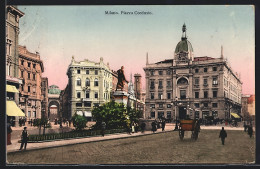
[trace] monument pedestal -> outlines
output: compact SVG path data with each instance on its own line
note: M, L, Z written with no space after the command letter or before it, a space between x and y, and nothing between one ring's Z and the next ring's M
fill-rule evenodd
M126 106L128 102L128 98L129 94L127 92L119 90L118 90L116 91L115 91L113 95L114 95L115 102L120 103L122 103Z

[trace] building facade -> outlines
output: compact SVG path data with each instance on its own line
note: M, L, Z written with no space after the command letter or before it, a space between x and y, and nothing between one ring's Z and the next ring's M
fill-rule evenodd
M67 72L68 78L68 87L70 91L69 100L69 106L70 118L76 113L88 117L90 121L92 116L91 111L94 106L100 105L106 102L109 102L111 98L112 84L112 72L109 67L109 65L104 63L102 57L98 63L92 61L86 60L78 62L74 60L74 57L72 57L72 61L68 68Z
M249 121L254 119L255 117L255 95L242 95L242 110L241 114L244 119L244 120L248 121L249 119Z
M182 36L181 40L177 45L174 52L173 59L169 59L155 63L150 64L148 61L148 54L147 57L146 66L144 67L146 82L146 97L145 101L146 105L145 110L145 118L157 118L164 117L168 119L183 119L188 117L194 119L203 119L209 116L213 116L214 118L225 119L231 118L231 113L241 113L241 98L242 84L237 74L234 73L223 56L223 48L221 48L221 53L220 58L205 57L194 57L194 52L191 44L188 40L186 34L186 27L184 23L182 30Z
M34 53L29 52L26 48L25 46L19 46L19 76L23 83L20 87L20 98L19 103L20 107L23 111L27 117L27 119L31 119L40 118L42 117L42 107L41 105L43 100L42 93L41 85L42 79L42 74L44 71L43 63L38 52Z
M17 88L13 90L19 91L19 88L22 83L22 79L19 78L19 57L18 53L19 27L19 19L24 16L24 13L19 10L18 10L16 6L7 5L6 8L6 84L11 88ZM6 89L7 91L7 100L11 101L10 100L14 101L17 106L19 103L19 92L9 91L11 90ZM11 126L17 126L18 124L18 119L20 118L13 116L8 116L7 120L10 124L10 119L12 122ZM8 106L7 109L9 109Z
M41 109L42 113L42 117L45 116L43 117L48 117L47 112L48 114L48 78L46 77L42 77L41 80L41 87L42 101L41 105L42 111Z
M55 117L56 119L60 119L62 116L62 114L60 110L61 108L60 99L60 95L61 91L57 85L52 85L48 87L48 117L50 120L51 121L55 121Z

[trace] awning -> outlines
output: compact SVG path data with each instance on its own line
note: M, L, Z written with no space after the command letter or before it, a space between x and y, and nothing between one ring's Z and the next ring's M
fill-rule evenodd
M231 115L235 118L240 118L240 116L239 115L235 113L231 113Z
M14 101L6 101L6 115L11 116L25 116L25 115L22 111L16 104Z
M77 111L76 114L79 115L83 116L83 112L81 111Z
M84 115L86 117L92 117L92 113L88 111L83 111L85 112L81 111L77 111L76 114L83 116ZM83 113L84 113L84 114L83 115Z
M6 91L8 92L19 93L19 92L16 88L15 86L11 85L6 85Z

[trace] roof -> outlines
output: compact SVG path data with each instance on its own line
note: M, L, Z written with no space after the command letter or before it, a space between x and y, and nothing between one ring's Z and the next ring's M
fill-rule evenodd
M212 58L207 56L202 56L204 57L194 57L194 61L196 62L197 61L201 61L212 60L216 58Z
M155 63L155 64L166 63L172 63L173 61L173 59L166 59L166 60Z

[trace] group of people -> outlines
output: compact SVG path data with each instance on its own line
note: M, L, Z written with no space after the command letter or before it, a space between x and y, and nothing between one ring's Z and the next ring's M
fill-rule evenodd
M54 121L54 125L58 125L59 124L61 128L62 126L62 122L65 126L70 127L71 127L71 123L72 121L71 120L63 119L59 119L55 118Z
M157 131L157 129L161 127L163 132L165 129L166 122L165 119L163 119L159 122L156 120L155 120L151 123L152 127L153 134L155 131Z

